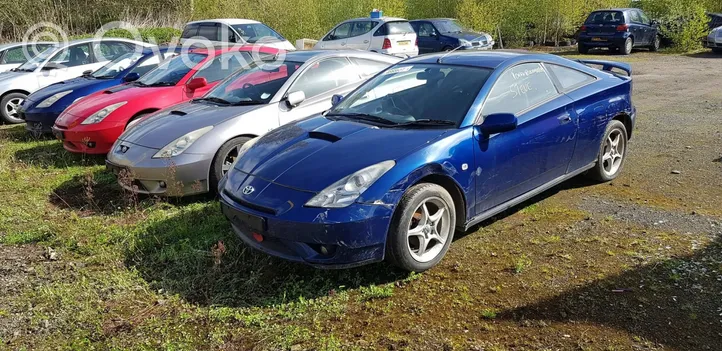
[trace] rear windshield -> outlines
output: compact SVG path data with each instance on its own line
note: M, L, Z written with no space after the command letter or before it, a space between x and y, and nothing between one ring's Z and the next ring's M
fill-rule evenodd
M598 11L590 14L585 23L588 24L620 24L625 22L623 12L619 11Z
M408 21L397 21L395 22L388 22L377 31L376 35L391 35L400 34L415 33L412 27Z

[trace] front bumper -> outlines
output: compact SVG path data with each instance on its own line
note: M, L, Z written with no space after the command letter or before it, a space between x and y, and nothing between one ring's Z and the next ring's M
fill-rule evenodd
M722 39L719 39L711 40L708 38L704 40L703 45L707 48L722 48Z
M52 134L52 128L56 120L63 111L56 111L45 109L28 109L30 110L21 109L21 116L26 122L26 129L28 132L35 133Z
M71 128L67 128L56 124L52 128L52 132L57 138L63 142L63 146L68 152L87 154L106 154L110 151L112 146L125 129L125 123L119 123L106 125L102 123L95 125L85 125L79 124Z
M145 194L173 196L185 196L205 193L209 192L209 176L213 155L184 153L171 158L152 158L159 150L122 141L118 141L107 155L106 167L118 175L118 184L130 191Z
M220 199L222 212L231 223L233 230L247 245L273 256L322 268L347 268L384 260L386 236L393 212L392 206L369 204L353 204L345 208L335 209L309 208L303 205L315 194L289 188L247 175L247 181L231 183L242 184L241 188L251 185L260 189L261 194L252 199L248 198L239 191L229 191L225 183L221 183Z

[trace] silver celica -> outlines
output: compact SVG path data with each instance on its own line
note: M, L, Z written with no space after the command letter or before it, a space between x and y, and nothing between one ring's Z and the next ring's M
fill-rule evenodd
M377 73L401 60L391 56L361 51L298 51L286 53L284 59L272 62L254 62L235 72L201 98L162 110L143 119L122 134L107 156L106 165L118 175L119 184L128 190L139 193L172 196L183 196L215 191L218 181L229 170L242 147L254 138L289 122L325 111L331 107L333 96L346 94Z

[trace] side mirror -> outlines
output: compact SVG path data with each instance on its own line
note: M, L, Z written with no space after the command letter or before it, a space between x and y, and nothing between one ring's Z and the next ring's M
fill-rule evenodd
M518 121L514 114L506 113L496 113L485 116L483 123L479 127L483 134L488 135L510 131L516 129Z
M87 70L83 72L82 71L82 76L89 76L94 72L91 70Z
M206 86L208 85L208 83L206 79L202 77L198 77L200 78L194 78L187 82L186 85L187 89L192 91Z
M287 102L290 107L295 107L302 103L306 99L305 94L303 91L298 91L288 94L288 95L286 99Z
M332 96L331 103L332 101L332 106L336 106L342 101L344 97L343 95L335 94Z
M140 74L136 72L132 72L123 77L123 81L126 82L133 82L139 79L140 78Z
M51 70L60 69L61 67L61 65L57 63L53 62L49 62L41 69L44 70Z

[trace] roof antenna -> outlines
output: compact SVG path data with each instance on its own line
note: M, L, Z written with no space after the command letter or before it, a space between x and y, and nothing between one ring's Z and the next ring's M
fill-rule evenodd
M441 57L437 60L437 64L441 64L441 60L445 58L453 53L458 50L464 47L465 46L461 45L451 50L446 53ZM475 41L485 36L483 35L480 36L473 39L469 41L470 43Z

